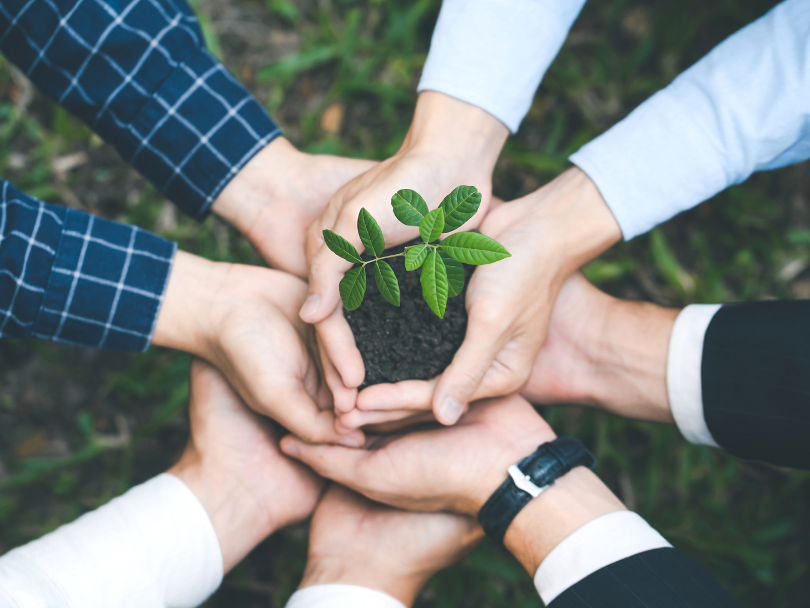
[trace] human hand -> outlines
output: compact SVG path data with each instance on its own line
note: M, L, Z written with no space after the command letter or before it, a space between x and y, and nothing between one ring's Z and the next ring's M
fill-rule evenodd
M616 299L602 292L589 283L579 272L567 280L555 302L547 338L534 362L529 380L522 392L523 397L536 404L575 403L592 406L627 418L674 424L667 393L666 375L669 340L679 310L664 308L653 304Z
M179 462L168 471L182 480L198 498L206 510L219 540L226 573L260 542L276 530L304 519L313 511L324 483L307 468L283 455L278 448L279 433L270 423L251 412L216 369L196 358L191 364L190 381L190 415L191 437Z
M344 184L374 166L375 162L328 155L316 155L300 152L283 137L278 137L253 157L224 188L211 207L212 211L230 223L246 236L270 266L304 277L308 272L305 254L305 242L307 230L323 211L330 198Z
M307 255L310 262L309 295L300 313L303 321L316 324L326 379L334 395L337 411L348 411L354 407L356 388L363 382L364 366L350 329L343 316L338 284L351 264L334 255L325 245L322 234L324 229L330 229L352 242L359 251L363 250L356 226L359 210L365 207L381 226L387 248L418 237L418 228L403 225L395 217L390 203L392 195L400 189L414 189L422 195L431 209L437 207L443 198L459 185L476 186L482 195L481 210L486 210L491 194L491 174L508 132L505 126L485 111L440 93L427 91L419 96L412 124L400 150L393 156L347 184L336 193L321 216L311 225L307 239ZM464 225L466 229L475 228L482 212Z
M340 485L332 484L319 502L312 519L308 560L300 588L325 584L342 584L362 586L384 592L408 606L412 605L421 588L438 572L456 563L469 554L483 537L483 532L473 517L443 513L426 513L403 511L372 502Z
M282 439L281 448L287 454L299 459L321 475L355 490L374 500L401 508L424 511L449 511L476 516L483 505L507 477L507 468L535 451L539 444L554 440L555 434L529 403L517 395L471 405L470 411L453 427L416 431L388 440L376 449L355 449L336 446L310 445L290 435ZM506 532L504 543L532 575L548 553L567 536L594 519L611 512L624 509L623 505L589 469L578 467L560 478L519 513Z
M346 445L360 446L365 442L362 433L356 432L343 436L335 431L332 411L329 393L310 354L314 341L312 328L301 322L296 314L306 295L306 285L300 280L283 272L250 266L211 262L183 252L177 252L165 297L156 325L153 341L156 345L179 349L196 355L215 365L249 406L258 413L269 416L294 433L313 442L341 441Z
M464 342L443 374L432 381L414 381L368 387L357 399L358 411L390 410L395 417L407 416L409 410L430 409L442 424L455 424L471 400L519 392L527 382L536 356L545 339L554 303L565 280L580 266L620 239L621 233L618 224L593 183L581 170L574 168L532 194L493 209L480 226L481 233L498 240L512 255L496 265L477 267L469 283L466 296L468 323ZM340 421L344 428L355 428L361 423L386 421L385 415L377 413L373 416L352 413L350 417L341 416Z

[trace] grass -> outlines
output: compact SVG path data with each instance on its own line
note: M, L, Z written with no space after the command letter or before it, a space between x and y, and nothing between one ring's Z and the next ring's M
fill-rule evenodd
M169 467L186 438L187 356L154 348L142 355L109 354L32 341L0 341L0 553L41 535ZM439 7L439 0L346 1L232 0L216 3L200 0L194 3L212 48L274 114L294 142L306 150L382 159L396 150L405 133L413 107L415 87ZM810 594L810 475L738 461L717 451L687 444L674 429L623 421L580 408L549 408L544 412L558 432L580 435L601 458L598 472L630 507L636 509L678 547L703 562L745 608L800 606ZM521 131L509 141L496 170L495 193L508 200L535 190L567 166L567 155L607 128L729 34L767 11L775 2L716 0L591 0L545 80ZM810 166L805 164L757 176L646 235L616 247L586 267L589 278L613 294L675 306L698 302L810 297L810 275L804 271L810 258ZM214 259L259 263L259 258L242 237L214 218L200 225L181 215L84 126L34 92L4 62L0 66L0 174L36 196L142 226L178 241L182 248ZM529 578L505 551L487 542L468 559L431 581L419 601L419 606L540 606ZM306 528L300 526L271 537L228 577L207 606L282 606L298 582L306 554Z

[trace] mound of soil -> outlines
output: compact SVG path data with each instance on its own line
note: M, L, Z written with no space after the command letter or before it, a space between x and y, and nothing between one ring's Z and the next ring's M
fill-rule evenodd
M375 384L396 382L413 379L426 380L439 375L449 364L463 341L467 323L467 314L464 306L467 284L474 268L465 265L465 286L460 294L448 300L444 319L437 318L423 299L420 281L421 268L411 272L405 271L404 256L387 259L397 276L401 293L399 308L392 305L380 294L373 276L373 268L367 265L367 288L363 303L355 311L344 311L367 370L362 388ZM383 255L401 253L405 247L422 242L417 239L403 245L387 249Z

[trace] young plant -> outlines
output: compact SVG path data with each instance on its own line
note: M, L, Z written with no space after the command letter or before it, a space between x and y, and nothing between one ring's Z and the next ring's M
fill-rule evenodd
M437 209L430 212L424 200L415 190L403 189L394 194L391 200L394 213L398 220L407 226L418 226L423 243L408 247L401 253L381 257L385 248L383 234L376 221L365 208L361 209L357 223L359 236L367 252L375 258L365 262L353 245L343 237L329 230L323 230L325 243L333 253L350 262L361 264L346 273L339 286L340 295L346 310L354 310L362 303L366 288L366 265L373 265L376 283L382 295L395 306L400 305L400 289L395 273L385 259L404 256L406 270L413 271L422 267L420 280L424 297L428 305L437 316L443 319L448 298L458 295L464 287L464 272L462 263L473 265L489 264L511 256L504 247L492 239L479 233L463 232L453 234L438 243L434 243L440 235L458 229L478 211L482 196L473 186L459 186L446 196Z

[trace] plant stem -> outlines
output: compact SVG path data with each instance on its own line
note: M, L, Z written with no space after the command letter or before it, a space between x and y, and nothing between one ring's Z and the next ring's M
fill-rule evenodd
M397 257L405 256L408 250L411 248L418 246L417 244L413 246L409 246L404 248L403 252L398 254L394 254L387 256L380 257L376 257L372 260L367 261L363 262L362 267L364 267L368 264L376 262L376 261L390 258ZM428 243L424 243L427 247L436 249L440 245L433 245Z

